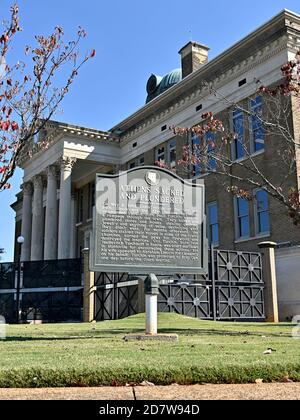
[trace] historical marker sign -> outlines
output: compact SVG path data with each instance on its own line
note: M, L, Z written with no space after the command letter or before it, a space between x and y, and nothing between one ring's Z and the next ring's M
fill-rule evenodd
M204 181L187 182L167 170L154 167L142 167L125 172L115 176L103 175L97 175L96 184L96 206L94 220L94 228L93 243L91 255L91 270L106 272L126 272L132 274L206 274L208 265L205 215L204 206Z

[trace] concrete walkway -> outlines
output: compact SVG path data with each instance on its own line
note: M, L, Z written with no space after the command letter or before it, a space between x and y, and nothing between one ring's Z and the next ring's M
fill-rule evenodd
M147 386L111 388L107 387L91 388L24 389L0 389L0 400L96 400L100 401L109 400L145 400L149 401L154 400L245 400L300 400L300 383L288 383L286 384L270 384L248 385L206 385L182 386L174 385L166 387Z

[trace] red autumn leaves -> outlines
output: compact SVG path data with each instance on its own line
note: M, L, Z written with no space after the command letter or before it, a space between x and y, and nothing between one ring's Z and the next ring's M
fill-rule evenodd
M11 127L12 131L17 131L19 128L19 126L17 122L8 120L5 120L0 122L0 126L1 130L6 131L8 131Z
M4 131L8 131L10 129L13 131L17 131L19 128L19 126L17 122L16 121L12 121L9 119L13 111L11 107L9 107L3 106L1 110L1 111L3 115L2 119L0 116L0 129Z

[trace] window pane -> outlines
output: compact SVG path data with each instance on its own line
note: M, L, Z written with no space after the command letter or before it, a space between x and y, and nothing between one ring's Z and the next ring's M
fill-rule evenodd
M170 166L174 166L175 163L176 165L176 139L173 139L169 144L169 163L172 165Z
M192 139L192 153L197 159L199 156L199 150L200 142L200 138L194 135ZM198 164L194 165L194 176L200 176L201 174L201 167L200 163L196 163Z
M268 212L263 212L259 214L259 233L266 233L270 232L269 214Z
M264 129L262 123L259 118L256 117L262 115L262 100L261 96L257 96L254 100L251 100L251 112L257 115L252 115L251 120L252 128L251 126L252 131L253 141L253 148L254 152L261 150L264 150L265 147L264 142L265 134Z
M165 148L163 147L161 147L157 149L156 154L156 160L160 162L160 161L164 161L165 159Z
M261 191L263 190L259 191L256 194L257 205L258 211L263 211L268 210L268 195L266 191Z
M210 243L214 245L218 245L219 243L219 234L218 213L218 204L216 203L209 203L207 209L208 209L207 214L208 214L209 238Z
M233 112L233 128L234 132L237 136L237 138L235 141L234 155L234 159L239 159L243 157L244 157L245 153L244 146L244 117L242 113L238 110L237 110Z
M249 202L247 200L239 198L238 201L238 213L239 217L246 216L248 216L249 212Z
M243 237L248 237L249 235L249 217L242 217L240 220L240 236Z
M258 233L268 233L270 230L269 214L268 195L266 191L262 190L258 191L257 190L256 197L257 217L258 223Z
M211 226L211 243L215 245L219 243L219 229L217 224Z
M210 224L214 224L218 223L218 211L217 204L214 204L209 206L209 218Z
M208 155L214 152L215 148L215 144L216 138L215 134L211 132L208 132L206 135L206 140L208 144L207 150L208 154ZM217 163L215 159L214 158L210 158L209 160L208 158L208 169L211 170L216 170L217 168Z
M248 237L250 236L250 231L249 210L249 202L246 200L241 198L237 198L236 200L237 204L237 210L238 236L239 238Z

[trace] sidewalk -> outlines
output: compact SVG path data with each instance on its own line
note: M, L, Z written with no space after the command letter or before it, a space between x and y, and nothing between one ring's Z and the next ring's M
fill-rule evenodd
M271 400L300 400L300 383L292 383L284 384L234 385L206 385L184 386L173 385L167 387L145 386L112 388L108 387L96 388L73 388L29 389L0 389L0 400L97 400L101 401L108 400L166 400Z

